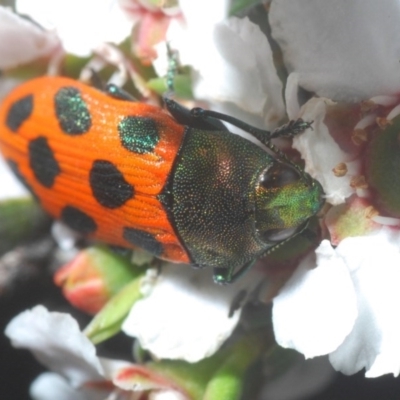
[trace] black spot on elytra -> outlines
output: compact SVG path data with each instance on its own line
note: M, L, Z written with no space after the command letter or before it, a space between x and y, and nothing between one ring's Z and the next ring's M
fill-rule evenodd
M67 206L62 209L61 215L61 220L69 227L74 230L83 234L88 234L92 233L97 230L97 225L93 218L77 208L71 206Z
M12 132L17 132L20 127L23 123L25 121L29 118L33 110L33 95L28 95L14 102L10 107L7 113L6 118L6 125Z
M38 197L30 185L26 180L24 176L21 173L19 169L18 165L15 161L11 159L6 159L7 163L14 174L24 186L28 189L35 199L39 201Z
M90 185L94 196L99 203L103 206L112 209L120 207L134 195L134 187L126 181L123 175L113 163L105 160L97 160L93 162L89 177Z
M153 152L160 138L156 123L153 119L144 117L127 116L122 119L118 126L121 143L127 150L140 154L144 154Z
M125 227L123 233L123 238L133 245L144 249L150 252L156 256L160 256L163 251L163 246L154 236L147 232L139 230L133 228Z
M60 127L65 134L72 135L80 135L88 132L91 126L91 116L86 103L82 97L80 91L74 87L62 87L56 94L54 99L55 105L55 111Z
M52 150L49 145L47 139L44 137L38 137L30 142L28 146L29 162L32 170L35 176L40 183L44 186L48 188L52 187L54 183L56 178L61 171L61 170Z

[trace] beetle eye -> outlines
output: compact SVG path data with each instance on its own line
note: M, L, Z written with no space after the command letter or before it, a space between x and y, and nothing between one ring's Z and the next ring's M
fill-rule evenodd
M285 240L289 238L294 235L297 231L299 231L303 229L303 225L302 227L296 227L280 229L273 229L266 231L261 234L262 240L268 243L277 243Z
M288 165L280 163L274 163L271 167L267 169L261 177L260 182L261 186L266 189L270 189L282 187L289 184L297 181L300 179L300 175L298 171L294 168Z

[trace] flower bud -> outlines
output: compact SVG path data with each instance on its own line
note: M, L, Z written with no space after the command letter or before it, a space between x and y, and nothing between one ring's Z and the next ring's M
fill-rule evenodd
M141 273L130 263L129 259L116 254L105 247L95 246L83 250L70 262L61 268L55 275L54 279L56 284L62 288L65 297L76 307L88 313L93 314L97 313L107 302L112 297L117 293L128 283Z

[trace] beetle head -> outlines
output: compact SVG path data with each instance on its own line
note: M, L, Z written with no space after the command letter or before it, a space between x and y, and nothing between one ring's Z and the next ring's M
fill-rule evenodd
M321 185L309 175L296 166L291 164L275 160L272 164L261 173L256 187L255 202L256 208L255 213L257 234L262 242L271 245L276 244L285 240L300 232L306 227L308 220L320 210L323 204L323 191Z

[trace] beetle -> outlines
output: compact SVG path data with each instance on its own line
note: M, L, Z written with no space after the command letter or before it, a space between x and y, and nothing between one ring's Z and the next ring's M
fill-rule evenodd
M41 77L27 82L13 90L2 102L0 109L0 149L11 168L51 216L60 220L74 230L109 244L129 248L144 248L159 258L198 267L214 267L214 280L219 283L233 282L258 259L303 230L311 217L322 208L323 192L320 184L270 143L271 138L299 134L311 125L301 120L293 121L272 132L258 129L227 115L197 108L190 111L169 98L165 98L166 109L132 100L123 90L111 84L103 91L68 78L60 77ZM243 129L267 147L267 149L229 131L221 121L229 122Z

